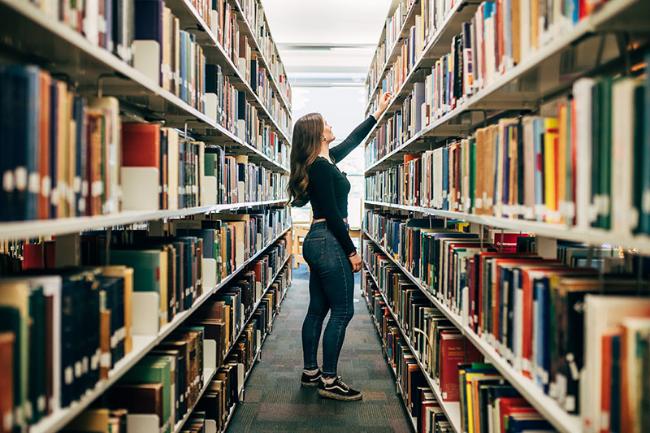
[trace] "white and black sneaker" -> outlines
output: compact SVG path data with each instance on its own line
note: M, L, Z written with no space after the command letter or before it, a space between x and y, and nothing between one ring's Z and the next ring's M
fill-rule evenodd
M338 376L330 383L324 379L322 380L319 386L319 394L321 397L343 401L354 401L362 399L362 393L349 387L349 386L342 381L340 376Z
M311 374L305 371L303 371L301 379L301 385L307 387L314 387L318 386L321 382L322 373L319 368L315 373Z

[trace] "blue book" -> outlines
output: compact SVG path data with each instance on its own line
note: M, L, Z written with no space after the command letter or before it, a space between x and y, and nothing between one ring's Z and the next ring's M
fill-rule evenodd
M164 5L163 0L135 0L134 40L152 40L158 42L159 46L160 59L162 59L162 54L163 42L162 38L163 30L163 24L162 20ZM162 74L160 74L158 85L162 85Z

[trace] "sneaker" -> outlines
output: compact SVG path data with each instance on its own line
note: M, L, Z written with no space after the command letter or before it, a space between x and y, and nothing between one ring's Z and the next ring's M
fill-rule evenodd
M301 379L301 385L307 387L314 387L318 386L321 382L322 373L320 369L318 369L318 371L312 375L310 375L303 371Z
M331 384L327 384L323 379L319 386L319 394L321 397L343 401L353 401L362 399L362 393L349 387L349 386L342 381L339 375Z

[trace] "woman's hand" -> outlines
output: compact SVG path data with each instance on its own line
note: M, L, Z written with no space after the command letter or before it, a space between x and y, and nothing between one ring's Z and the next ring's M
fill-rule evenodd
M379 106L377 110L374 114L375 119L378 120L379 118L384 112L387 108L392 97L392 95L390 92L386 92L380 97L379 102Z
M361 259L358 253L355 251L352 255L348 256L350 262L352 267L353 272L359 272L361 269L361 263L362 265Z

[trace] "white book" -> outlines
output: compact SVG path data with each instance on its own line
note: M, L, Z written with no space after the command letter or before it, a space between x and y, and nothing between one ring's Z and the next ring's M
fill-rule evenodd
M584 328L585 332L584 339L585 343L584 364L580 376L581 412L586 433L596 433L600 431L602 360L602 336L611 327L620 325L625 319L637 317L650 317L650 298L644 297L626 297L616 296L586 295L584 306Z
M592 142L591 138L592 122L592 101L591 90L596 81L590 78L581 78L574 83L573 90L576 117L575 121L576 157L576 216L577 227L587 230L590 226L591 216L590 204L591 198L591 152Z
M612 227L615 232L624 235L629 234L631 228L636 227L639 215L633 204L634 140L635 127L634 122L634 97L635 89L643 84L638 79L627 77L614 82L612 89L612 131L611 188L612 210Z

